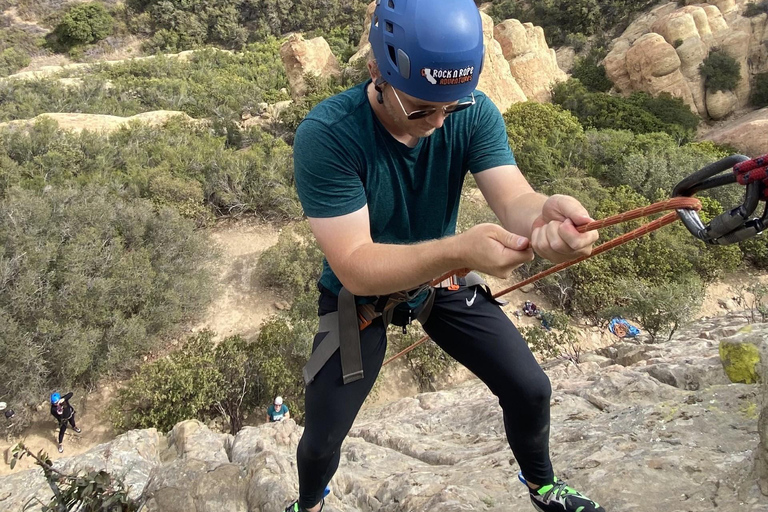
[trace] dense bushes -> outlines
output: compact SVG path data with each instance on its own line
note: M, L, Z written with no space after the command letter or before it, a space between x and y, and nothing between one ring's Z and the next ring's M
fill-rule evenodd
M279 54L279 43L275 38L265 42L252 45L244 52L234 54L213 49L197 52L187 60L161 56L152 59L134 60L114 65L98 65L93 67L93 73L83 77L81 85L66 87L55 79L0 83L0 122L16 119L27 119L45 112L81 112L127 116L151 110L179 110L195 118L213 118L239 121L242 113L256 111L259 103L280 101L288 98L287 93L280 90L289 86Z
M142 367L120 392L110 411L114 425L119 430L138 428L157 428L162 431L168 431L177 423L186 419L196 418L203 420L218 416L222 416L230 427L230 433L235 434L241 429L249 411L255 408L265 408L274 396L273 381L268 380L269 367L272 362L265 356L271 348L262 346L257 342L248 341L239 336L231 336L216 343L211 331L204 331L186 340L182 346L165 357ZM295 395L283 392L290 401ZM294 409L292 400L289 405Z
M598 92L590 92L577 80L572 79L556 85L553 89L553 102L574 114L586 129L602 129L629 130L635 133L645 133L664 132L671 135L680 142L685 142L693 138L699 119L682 100L663 93L657 97L639 92L625 98Z
M768 73L762 73L755 76L753 80L751 96L750 100L753 106L758 107L763 107L768 106Z
M236 49L249 42L262 40L270 36L278 36L297 31L308 33L319 31L325 34L332 33L342 37L347 46L356 45L362 33L362 22L367 4L367 0L318 0L306 1L284 0L266 0L204 1L198 0L186 1L132 0L128 2L129 24L135 32L152 34L148 49L159 51L179 51L213 43Z
M0 347L0 394L20 404L37 404L49 386L62 388L85 383L101 375L131 368L136 356L157 347L160 338L197 313L206 305L212 293L208 262L212 252L200 233L193 231L193 225L169 209L154 211L148 202L121 197L106 187L50 185L43 190L8 189L0 203L0 214L6 221L0 223ZM22 427L28 409L18 408Z
M102 40L112 33L114 21L103 5L99 3L94 2L75 5L66 12L54 32L58 35L59 43L68 47L93 43Z
M555 105L530 102L521 102L511 106L504 115L509 140L519 166L524 170L529 181L536 187L571 174L580 172L576 169L579 150L584 142L584 131L576 118L570 113Z
M500 0L493 3L489 13L497 23L506 19L513 18L523 22L531 22L543 28L549 45L567 44L573 35L590 36L617 29L621 31L633 15L644 11L656 3L651 0L613 0L601 2L594 0L539 0L527 3L516 0Z
M0 131L0 160L8 164L0 166L0 194L9 187L15 185L40 191L47 185L63 186L74 181L81 184L94 183L119 189L125 196L151 199L156 208L169 205L202 224L206 218L206 206L216 213L235 214L250 212L273 218L296 218L302 213L293 186L291 149L283 142L255 129L244 134L244 140L250 144L248 148L229 147L223 134L217 134L204 126L179 119L170 121L163 127L133 126L106 136L85 132L79 135L57 131L55 121L38 122L26 133L18 131Z
M740 66L735 59L723 51L717 49L713 49L699 67L700 74L704 79L707 90L711 92L724 91L731 91L735 89L741 79L740 70Z
M606 74L605 67L599 63L605 57L605 51L600 51L592 50L585 56L576 59L571 72L572 78L577 79L591 92L607 92L613 87L613 83L608 78Z

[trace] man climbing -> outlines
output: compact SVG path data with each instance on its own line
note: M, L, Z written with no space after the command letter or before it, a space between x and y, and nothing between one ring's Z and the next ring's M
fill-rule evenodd
M323 508L323 492L339 465L341 444L380 371L386 348L386 323L405 325L416 317L439 346L478 376L498 398L503 412L506 435L538 511L600 512L604 509L555 477L549 456L550 383L523 339L476 274L450 278L433 288L420 286L455 269L469 268L503 278L536 254L556 263L590 253L597 236L594 232L580 234L575 227L592 220L577 199L560 195L547 197L534 192L517 167L507 139L504 121L495 105L476 88L485 55L481 19L473 0L380 0L373 15L370 36L374 58L367 64L371 79L322 102L310 112L297 129L294 150L296 186L305 212L325 258L319 285L320 333L315 337L312 357L306 368L305 429L298 447L299 498L285 510L317 512ZM501 224L481 224L455 236L460 191L469 171Z
M62 396L57 392L53 392L50 397L51 405L50 411L52 416L57 419L59 424L58 445L58 452L63 453L63 439L69 423L75 432L80 433L81 429L76 426L75 419L75 410L69 402L73 395L72 391Z

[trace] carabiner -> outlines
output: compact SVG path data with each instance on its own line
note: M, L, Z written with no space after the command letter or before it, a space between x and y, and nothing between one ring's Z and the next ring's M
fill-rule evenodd
M744 202L739 206L719 215L706 225L701 220L697 211L683 209L677 210L679 217L691 234L708 244L715 245L725 245L739 242L757 235L765 229L768 218L768 205L761 218L749 219L757 207L764 194L765 185L759 181L747 184ZM673 191L673 197L692 196L697 192L728 184L737 183L737 176L733 173L715 176L720 173L731 169L738 163L750 160L746 155L732 155L708 165L686 178L676 185Z

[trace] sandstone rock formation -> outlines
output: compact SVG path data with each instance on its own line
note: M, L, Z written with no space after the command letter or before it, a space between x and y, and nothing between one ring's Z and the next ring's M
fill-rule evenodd
M146 112L128 117L94 114L72 113L49 113L41 114L32 119L11 121L0 124L0 128L7 127L14 127L18 129L24 129L42 118L47 118L56 121L60 129L72 131L78 133L85 130L108 133L116 130L130 123L135 122L156 126L165 124L169 119L180 116L186 121L194 120L184 112L163 110Z
M306 73L324 78L334 77L338 79L341 75L341 69L337 59L333 54L327 42L321 36L306 41L301 34L294 33L281 45L280 54L289 80L291 96L296 99L306 94L307 88L304 77Z
M528 99L512 72L511 66L508 62L499 41L494 38L495 31L492 18L488 15L481 12L486 50L483 68L477 88L487 94L501 112L505 112L512 104L524 101Z
M768 112L768 108L763 108L715 128L701 135L699 139L708 140L719 143L731 145L748 156L755 157L768 153Z
M761 401L759 385L729 383L718 354L720 341L768 338L768 324L747 325L745 317L735 313L704 321L675 335L671 342L648 345L623 342L587 357L578 365L558 360L544 365L552 381L552 457L557 473L613 511L765 512L768 501L768 409ZM473 380L454 390L422 394L361 413L342 449L340 470L331 482L332 493L326 501L325 512L409 512L483 510L502 512L531 510L524 487L516 479L518 467L505 439L503 420L496 398L479 382ZM124 476L134 497L145 491L148 512L201 512L205 511L280 512L297 493L295 452L301 429L291 420L244 429L235 436L215 433L197 421L182 422L164 437L153 430L132 431L81 456L61 459L55 464L65 472L98 467ZM38 470L28 470L0 479L0 509L17 512L33 496L45 501L51 493ZM758 412L763 409L758 433Z
M641 16L626 29L622 36L613 42L611 50L604 60L607 75L621 93L644 91L654 95L665 92L681 98L696 112L704 118L719 119L749 104L750 78L758 73L768 71L768 14L748 18L741 16L744 6L731 0L723 0L705 4L687 5L678 9L675 3L665 4ZM721 93L706 91L698 66L715 47L734 58L740 65L741 81L733 92Z
M497 25L494 29L494 37L500 44L504 56L509 63L510 70L528 99L540 102L550 102L550 88L556 83L567 79L567 75L558 67L555 51L547 46L543 29L530 23L522 23L514 19L508 19Z

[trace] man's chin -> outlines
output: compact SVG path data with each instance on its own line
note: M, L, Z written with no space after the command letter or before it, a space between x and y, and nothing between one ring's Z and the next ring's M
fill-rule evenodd
M421 138L425 138L431 136L436 130L436 128L430 128L428 129L416 131L413 132L413 136Z

